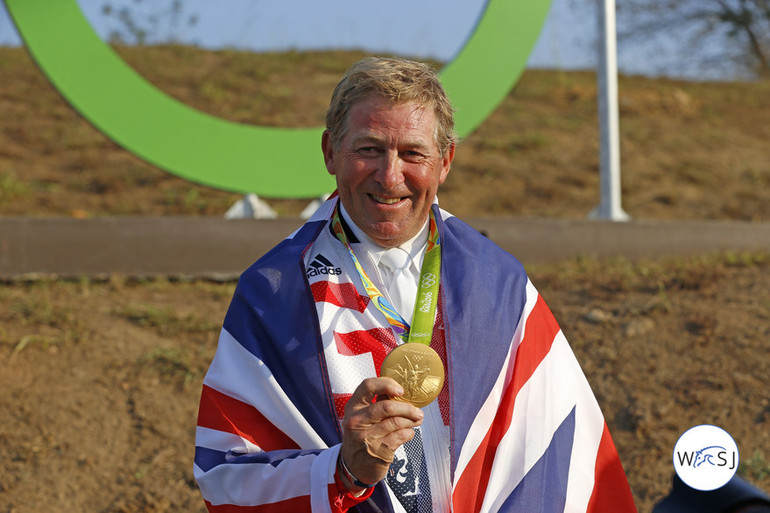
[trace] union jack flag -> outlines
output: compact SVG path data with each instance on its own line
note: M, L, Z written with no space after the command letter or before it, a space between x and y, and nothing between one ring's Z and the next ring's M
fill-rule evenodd
M560 328L518 261L459 220L434 207L442 241L441 304L448 382L444 399L449 409L451 477L450 507L453 512L597 512L630 513L636 511L627 481L599 406ZM334 476L341 438L340 407L347 395L331 379L315 302L328 296L309 284L303 258L326 229L336 198L330 199L305 225L242 274L223 325L217 352L204 381L197 428L194 472L207 507L211 513L302 511L403 511L382 482L363 503L341 503ZM338 301L338 307L364 311L370 307L361 292L337 285L327 301ZM365 326L375 339L389 342L393 336L383 318L379 326ZM374 368L381 357L374 349L371 358Z

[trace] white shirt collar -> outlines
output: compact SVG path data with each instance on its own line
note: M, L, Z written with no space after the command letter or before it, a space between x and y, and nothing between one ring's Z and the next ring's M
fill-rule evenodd
M427 244L429 232L429 223L427 219L419 232L412 238L398 246L400 248L407 252L411 258L413 271L419 273ZM378 266L381 258L383 254L388 248L383 247L375 242L354 223L340 200L340 211L352 232L363 246L363 248L370 256L374 264Z

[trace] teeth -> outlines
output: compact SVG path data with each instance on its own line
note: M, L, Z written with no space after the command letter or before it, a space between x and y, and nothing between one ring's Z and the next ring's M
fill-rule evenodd
M372 195L371 197L376 201L380 203L389 204L394 204L402 200L400 199L402 198L386 198L378 196Z

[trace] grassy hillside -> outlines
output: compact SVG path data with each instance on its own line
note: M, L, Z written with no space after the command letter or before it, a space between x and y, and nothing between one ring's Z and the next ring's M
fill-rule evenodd
M621 76L620 88L623 206L634 218L770 220L770 83L695 83ZM193 185L148 165L111 142L76 114L62 99L22 49L0 48L0 216L221 215L240 195ZM591 72L527 71L512 92L482 127L461 143L453 169L441 195L443 207L464 216L490 215L583 218L599 202L598 131L595 76ZM211 51L173 46L117 49L144 77L172 96L200 110L232 121L275 126L320 126L332 88L345 68L364 54L354 52L257 54L233 51ZM308 201L270 201L282 215L295 215ZM319 173L324 171L319 150Z

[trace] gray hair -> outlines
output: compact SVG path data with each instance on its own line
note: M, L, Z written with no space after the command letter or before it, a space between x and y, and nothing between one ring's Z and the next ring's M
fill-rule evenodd
M326 125L333 147L337 149L347 130L349 113L354 104L372 96L379 97L396 104L414 101L420 104L433 109L437 122L435 141L442 157L457 139L454 130L453 108L436 72L429 66L424 63L403 59L368 57L361 60L349 68L334 90L326 116Z

